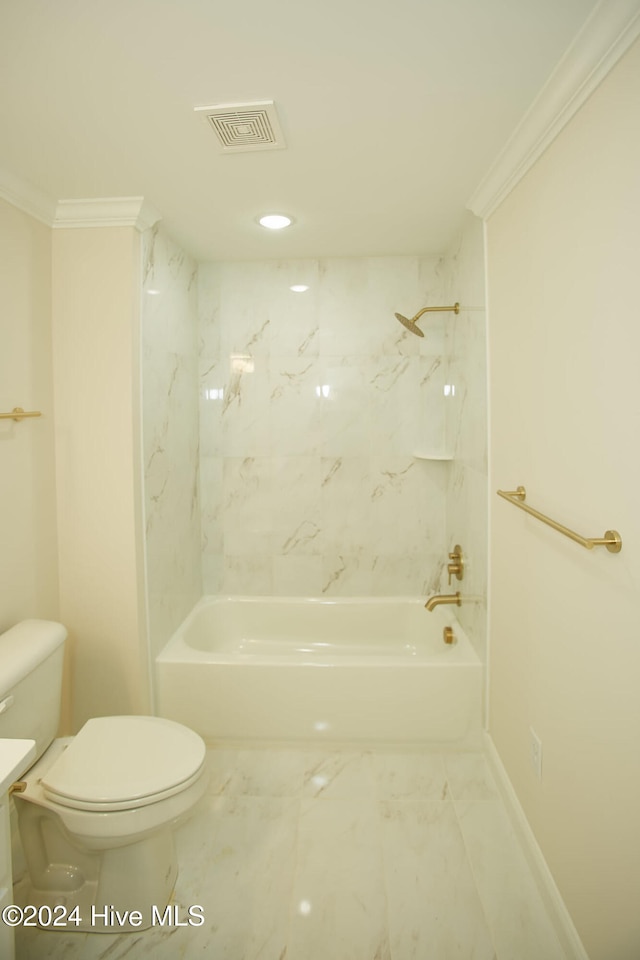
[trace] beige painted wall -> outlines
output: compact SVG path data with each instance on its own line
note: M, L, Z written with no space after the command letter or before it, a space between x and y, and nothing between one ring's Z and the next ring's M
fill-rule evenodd
M74 731L90 716L149 712L149 691L141 559L139 552L142 543L141 450L136 425L139 421L140 236L133 227L54 229L53 233L53 339L60 589L60 617L69 629L72 661Z
M53 395L51 361L51 230L0 198L0 412L8 412L16 406L43 411L43 418L20 422L0 421L0 632L20 620L31 617L57 618L58 600L53 423Z
M530 504L587 536L602 536L608 526L621 531L623 551L615 556L600 548L589 553L491 494L490 686L490 733L591 960L636 960L640 953L640 567L640 315L638 292L640 261L640 45L635 44L487 223L490 346L491 490L525 484ZM543 778L538 782L529 765L529 726L534 728L543 743Z

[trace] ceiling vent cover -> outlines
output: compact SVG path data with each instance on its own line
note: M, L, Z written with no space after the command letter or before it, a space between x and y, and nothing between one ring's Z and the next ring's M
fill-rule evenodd
M279 124L274 101L260 101L252 103L224 104L195 108L195 112L203 114L217 135L223 152L244 152L269 149L280 149L286 146Z

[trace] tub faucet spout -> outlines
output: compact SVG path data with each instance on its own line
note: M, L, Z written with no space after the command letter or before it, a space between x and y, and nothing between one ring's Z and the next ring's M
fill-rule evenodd
M433 595L425 604L425 608L430 611L431 611L437 606L441 604L454 604L461 607L461 600L460 593L458 590L455 594Z

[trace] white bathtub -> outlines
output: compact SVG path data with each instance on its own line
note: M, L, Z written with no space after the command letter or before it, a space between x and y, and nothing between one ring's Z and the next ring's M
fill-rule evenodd
M424 610L424 599L397 598L317 599L286 598L208 597L199 602L155 661L158 714L186 724L208 740L321 740L332 741L441 742L477 745L481 729L482 665L449 607ZM457 642L444 644L443 628L452 625Z

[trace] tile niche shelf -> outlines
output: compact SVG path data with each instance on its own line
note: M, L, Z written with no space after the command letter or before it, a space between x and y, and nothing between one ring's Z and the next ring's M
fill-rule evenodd
M417 460L434 461L451 461L454 459L453 454L438 452L421 452L419 453L415 452L411 455Z

